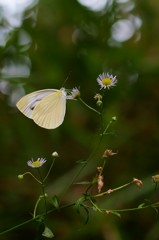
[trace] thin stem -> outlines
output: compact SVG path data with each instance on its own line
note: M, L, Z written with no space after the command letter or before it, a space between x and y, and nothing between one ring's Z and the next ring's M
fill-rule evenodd
M8 229L0 233L0 235L3 235L17 229L25 225L27 225L27 224L32 222L39 218L39 216L35 216L37 217L28 220L15 226Z
M87 104L80 98L79 99L86 107L100 115L101 113Z
M54 158L50 167L48 171L48 172L43 180L43 182L45 182L49 175L51 171L55 161L55 158Z
M105 167L106 161L105 159L104 159L102 168L99 175L101 176Z
M33 218L36 218L36 214L37 208L43 196L40 196L37 201L35 205L33 214Z
M26 173L22 174L23 176L29 174L27 175L31 175L39 184L42 184L42 182L37 179L31 172L24 172Z
M133 183L135 182L133 181L132 181L128 183L116 188L107 190L106 192L103 192L99 194L92 196L96 198L96 197L100 197L106 195L106 194L110 194L111 193L119 190L128 186Z
M109 128L113 121L111 120L106 127L103 133L103 135L107 133L108 128Z
M94 203L90 198L90 201L94 208L98 210L98 211L102 213L102 210L99 208L98 207L95 203L94 205Z
M37 220L43 216L45 216L45 212L44 214L38 215L36 217L29 220L25 221L24 222L19 224L4 231L0 232L0 235L3 235L10 232L14 230L16 230L21 227ZM57 209L58 208L54 208L48 211L47 210L47 214L49 214L56 211L59 211L59 209L63 209L71 207L75 205L75 203L70 203L72 204L68 204L64 205Z
M104 134L103 129L103 116L102 111L100 116L101 126L101 135L100 133L101 138L102 138Z
M102 213L103 212L107 211L111 213L112 212L124 212L135 211L142 210L148 208L152 207L151 208L159 207L159 203L153 203L155 204L144 205L141 207L132 208L122 209L100 209ZM92 206L83 204L86 208L88 208L92 209ZM96 205L94 206L94 205L93 203L93 207L95 207L96 207Z
M45 212L44 214L38 215L35 217L29 220L25 221L24 222L17 225L6 230L1 232L0 235L3 235L19 228L28 224L37 220L43 216L45 216ZM132 211L141 210L151 207L159 207L159 202L156 203L148 205L145 205L141 207L128 209L120 209L114 210L116 209L108 210L107 211L114 212L112 211L120 212ZM58 208L54 208L48 211L47 210L47 214L49 214L53 212L57 211L71 207L72 207L77 203L71 203L69 204L68 204L61 206L57 209ZM83 205L87 208L92 208L92 207L85 205ZM105 211L107 210L105 209L100 209L101 211Z
M150 207L153 208L159 207L159 202L155 203L149 204L148 205L144 205L141 207L133 208L123 209L119 209L115 210L117 209L109 210L108 211L112 212L110 211L114 212L112 211L117 212L124 212L133 211L142 210Z
M47 215L47 207L46 200L45 191L44 180L42 178L41 173L39 168L37 168L41 182L42 182L42 191L44 199L45 209L45 215Z

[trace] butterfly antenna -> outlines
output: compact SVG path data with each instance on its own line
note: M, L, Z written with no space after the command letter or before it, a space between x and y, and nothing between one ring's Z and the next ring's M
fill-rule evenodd
M70 71L67 77L64 81L62 85L63 88L65 84L68 80L72 72L73 71Z

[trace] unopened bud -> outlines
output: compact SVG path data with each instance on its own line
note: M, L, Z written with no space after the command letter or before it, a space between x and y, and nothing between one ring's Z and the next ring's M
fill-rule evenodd
M106 158L114 155L118 153L112 153L114 152L110 149L107 149L104 151L103 158Z
M52 153L52 156L55 157L59 157L59 155L56 151Z
M97 182L98 184L98 193L100 193L104 185L104 178L101 174L100 176L99 174Z
M18 174L18 179L20 179L20 180L24 178L24 177L21 173L19 176Z
M142 181L136 178L133 178L133 182L136 183L136 184L140 189L143 185Z
M117 121L117 117L115 116L113 116L112 119L112 121Z

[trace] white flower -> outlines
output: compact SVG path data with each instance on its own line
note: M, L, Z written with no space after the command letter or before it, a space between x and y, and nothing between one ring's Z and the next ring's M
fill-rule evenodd
M38 168L42 166L46 161L44 158L38 158L35 162L33 159L28 161L27 163L28 165L29 166L33 168Z
M80 97L80 92L78 88L76 87L72 89L71 93L72 99L78 99L76 98Z
M106 88L109 89L111 87L115 86L117 82L116 76L114 76L108 73L103 73L99 75L97 79L98 84L100 85L100 89L104 88L105 90Z

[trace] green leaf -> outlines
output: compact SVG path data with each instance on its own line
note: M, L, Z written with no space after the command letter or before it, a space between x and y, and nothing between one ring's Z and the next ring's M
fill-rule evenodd
M49 199L50 204L51 204L56 208L58 209L59 207L59 201L57 196L56 195L51 199Z
M83 205L80 206L83 207L84 211L85 209L86 215L86 219L84 223L85 226L88 222L89 220L89 212L88 208L87 208Z
M139 208L143 208L144 205L145 207L145 203L141 203L138 207Z
M42 236L43 236L47 238L53 238L54 236L53 232L46 226L45 227L43 234L42 232Z
M82 182L77 182L74 184L83 185L88 185L93 183L89 181L80 181Z
M85 197L82 197L78 199L75 204L75 208L78 214L80 214L80 209L83 208L85 210L86 214L86 219L84 223L85 226L88 222L89 218L89 212L86 206L83 205L84 200L85 202Z
M75 204L75 208L78 214L80 214L80 208L85 199L86 198L82 197L78 199Z

